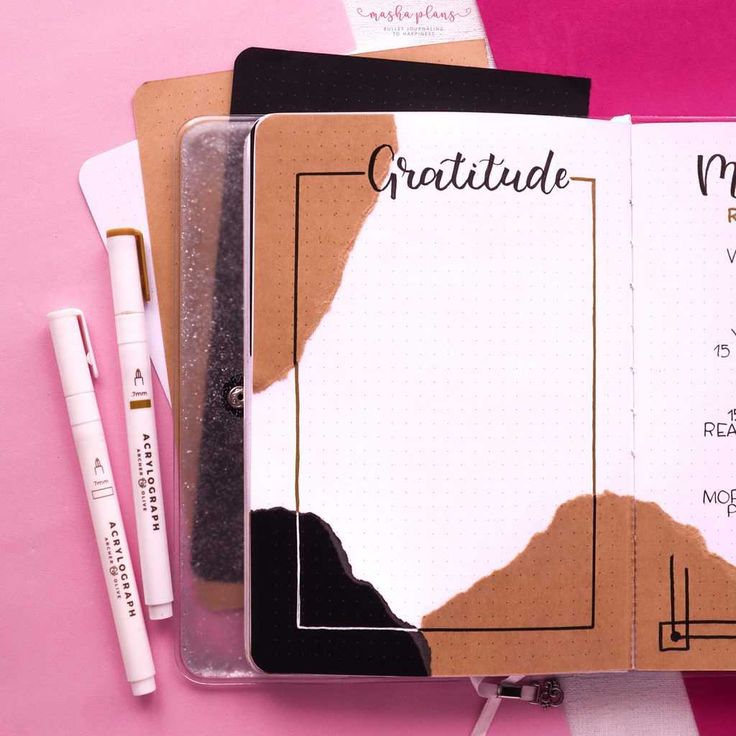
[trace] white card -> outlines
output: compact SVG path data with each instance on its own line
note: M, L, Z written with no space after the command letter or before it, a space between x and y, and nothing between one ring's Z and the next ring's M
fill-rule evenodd
M475 0L445 0L429 4L422 1L413 1L398 3L385 0L344 0L343 4L353 33L357 52L365 52L391 48L476 39L486 39L486 34ZM488 49L491 66L495 66L490 48Z
M84 162L79 173L79 183L103 243L106 244L106 231L113 228L130 227L139 230L143 235L145 247L151 299L145 306L145 314L151 359L169 404L171 400L160 320L154 268L152 260L143 185L137 141L134 140L93 157Z

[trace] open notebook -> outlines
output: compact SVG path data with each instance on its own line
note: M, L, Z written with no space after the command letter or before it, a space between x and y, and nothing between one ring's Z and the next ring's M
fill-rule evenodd
M549 117L460 113L278 114L261 119L246 147L246 205L251 208L253 326L249 493L251 523L248 653L266 672L410 675L452 675L646 669L724 669L736 666L736 509L735 472L736 408L731 395L736 347L731 281L736 267L735 126L720 123L646 125Z

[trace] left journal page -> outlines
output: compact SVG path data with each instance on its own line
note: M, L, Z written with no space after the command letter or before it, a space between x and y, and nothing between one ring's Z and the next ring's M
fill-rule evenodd
M250 656L266 672L404 675L460 675L625 669L631 666L632 534L632 436L630 186L630 136L627 124L535 116L454 113L272 115L262 119L254 132L252 206L253 385L250 480Z

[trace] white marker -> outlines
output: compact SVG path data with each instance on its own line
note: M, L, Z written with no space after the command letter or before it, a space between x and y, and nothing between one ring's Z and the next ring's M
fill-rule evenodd
M134 695L143 695L155 691L155 671L141 605L113 478L103 429L90 373L96 377L98 373L84 316L79 309L62 309L48 314L48 320L75 444L83 479L126 675Z
M153 399L151 364L146 335L144 302L150 299L142 234L136 230L126 228L106 231L118 347L121 370L131 477L135 504L137 537L141 564L144 597L151 620L164 619L172 616L173 593L163 501L161 467L159 459Z

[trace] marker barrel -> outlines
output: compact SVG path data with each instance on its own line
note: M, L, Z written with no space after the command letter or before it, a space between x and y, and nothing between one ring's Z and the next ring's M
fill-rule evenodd
M134 695L143 695L155 691L155 669L145 625L143 610L135 579L131 557L112 475L101 421L73 425L72 430L83 478L97 545L126 674Z
M151 619L162 619L172 616L173 590L170 567L161 480L161 465L159 457L152 390L151 364L145 342L119 343L119 350L129 454L129 462L135 506L137 538L140 556L144 597ZM144 330L142 315L124 315L116 318L119 335L130 333L129 322L139 319Z
M161 466L159 457L154 409L151 364L147 341L144 307L148 292L142 237L136 230L121 229L108 232L107 242L125 413L132 488L135 504L136 531L140 555L144 597L151 619L163 619L172 616L173 592L163 500Z
M89 370L98 375L83 314L77 309L64 309L48 314L48 320L84 486L125 671L134 695L142 695L155 691L155 671L143 613L113 477L102 424Z

